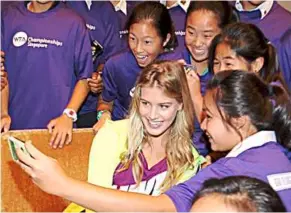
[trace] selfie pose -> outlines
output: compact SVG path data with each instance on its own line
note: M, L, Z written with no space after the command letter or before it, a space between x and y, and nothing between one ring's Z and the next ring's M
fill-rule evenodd
M131 192L125 192L93 185L68 177L56 161L37 150L31 143L27 143L26 147L32 157L26 155L18 149L17 153L20 159L19 164L31 177L34 183L47 192L70 200L95 211L189 211L192 206L193 200L205 181L211 178L221 178L242 175L259 179L270 184L280 197L287 211L291 211L291 186L287 184L291 174L291 164L286 155L286 150L291 150L291 106L289 97L278 95L276 91L282 89L275 85L268 85L255 74L251 72L239 71L225 71L217 74L209 81L204 101L204 107L205 118L201 125L209 139L213 151L227 151L228 155L203 169L187 181L174 186L161 195L155 197ZM153 122L148 118L143 118L145 125L152 129L151 134L158 133L154 130L154 126L165 126L164 122L157 121ZM152 84L141 88L141 95L147 90L142 89L153 89L160 83L158 79ZM140 105L145 103L145 107L151 107L150 103L141 101ZM175 110L179 110L179 104L174 104ZM191 101L189 98L184 101ZM275 183L280 181L279 185ZM174 76L179 79L179 76Z

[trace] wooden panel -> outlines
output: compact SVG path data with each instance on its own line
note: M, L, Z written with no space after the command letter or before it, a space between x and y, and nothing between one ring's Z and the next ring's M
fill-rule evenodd
M58 212L63 210L67 206L69 202L61 198L44 193L33 184L29 177L12 159L7 141L8 134L3 134L1 137L1 149L2 147L1 158L2 162L1 169L1 196L2 200L1 201L2 211L7 212ZM58 160L68 175L80 180L87 180L89 153L92 141L94 136L92 130L93 129L78 129L73 131L73 142L68 146L66 146L62 149L52 149L49 145L49 140L50 136L47 130L36 130L14 131L7 133L22 140L31 140L38 149L44 153Z

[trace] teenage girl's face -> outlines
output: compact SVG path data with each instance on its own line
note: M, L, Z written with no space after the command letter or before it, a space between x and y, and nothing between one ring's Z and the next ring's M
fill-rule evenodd
M176 117L178 110L182 110L182 104L177 102L177 100L168 96L164 92L159 86L149 87L145 86L141 88L141 94L139 110L140 115L145 128L148 133L151 137L161 137L168 133L170 127L173 123Z
M213 66L214 73L227 70L239 70L252 71L251 69L250 63L247 62L244 58L237 55L231 48L227 43L223 42L219 44L218 44L215 51L215 57L214 61Z
M240 137L236 131L228 124L224 121L219 112L213 97L214 92L215 91L211 90L206 92L206 94L204 98L204 106L203 111L205 115L205 117L201 125L201 127L205 132L208 138L211 145L212 150L217 151L230 151L234 146L240 142ZM223 117L223 110L221 110Z
M189 50L194 61L201 62L207 60L208 56L208 52L211 42L216 35L220 33L220 29L218 25L217 17L210 11L198 10L191 13L188 18L186 22L186 29L185 42L188 49Z
M129 46L135 57L137 62L140 67L144 67L154 61L163 50L163 42L161 37L159 36L157 31L149 21L141 21L143 22L136 23L131 25L129 31Z

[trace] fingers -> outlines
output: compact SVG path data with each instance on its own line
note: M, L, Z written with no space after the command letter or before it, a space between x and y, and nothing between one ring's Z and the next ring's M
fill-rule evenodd
M64 115L63 115L59 117L50 122L47 127L48 127L49 131L51 134L50 143L49 141L50 146L54 148L54 149L58 148L62 148L65 144L69 144L71 142L72 138L72 127L73 129L72 119L71 119Z
M35 177L35 175L31 167L30 167L19 161L15 162L30 176L33 178Z
M56 123L56 119L52 119L54 120L51 120L47 126L49 133L52 134L50 140L50 144L49 142L50 146L52 146L54 148L56 148L58 145L59 137L60 137L57 130L55 130Z
M66 145L70 144L72 140L72 132L68 132L67 135Z
M204 158L206 158L207 163L211 164L212 163L211 156L208 155Z
M7 133L9 131L11 123L11 120L8 118L3 118L5 119L1 119L1 133L3 130L3 133Z
M17 155L19 159L20 163L24 164L30 167L31 168L33 168L34 162L35 160L30 156L26 154L19 148L17 148L16 151Z
M59 145L58 147L61 148L63 147L66 140L67 135L68 134L64 133L59 134L61 135Z
M39 151L31 142L32 141L27 141L25 144L25 146L30 155L35 159L41 159L46 157L46 155Z
M95 134L99 131L100 127L100 125L99 120L93 127L93 131Z
M191 70L187 71L186 75L187 73L187 77L192 77L196 79L200 79L196 72L194 70Z
M187 64L184 59L181 59L177 60L177 62L183 65Z
M102 79L101 76L98 76L97 79L87 79L88 85L89 86L91 91L94 93L100 93L103 87Z
M54 129L53 133L54 137L52 141L51 142L51 146L55 149L58 147L62 139L62 132L59 132L58 129Z
M53 129L56 124L56 120L54 119L52 120L51 120L47 126L48 130L50 134L53 132Z
M102 114L102 117L101 118L93 127L93 132L96 134L105 123L105 122L107 119L108 118L104 118Z
M92 75L92 79L97 79L99 75L99 73L97 72L93 72Z

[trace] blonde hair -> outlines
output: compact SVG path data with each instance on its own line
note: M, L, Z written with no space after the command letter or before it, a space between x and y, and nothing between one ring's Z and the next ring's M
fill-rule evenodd
M124 153L121 162L123 166L120 171L127 170L132 162L133 175L138 186L142 180L144 170L139 155L144 145L149 144L148 139L148 135L145 129L140 116L139 111L141 88L144 86L148 86L153 87L157 85L170 97L176 99L178 102L183 104L183 109L178 111L174 122L170 127L169 138L166 144L167 172L166 177L161 186L161 191L165 191L177 183L184 171L191 166L194 159L192 152L192 142L191 138L194 128L194 110L191 99L186 77L183 67L180 63L171 61L159 61L151 64L143 69L137 81L135 90L130 107L129 120L130 126L128 136L128 151Z

